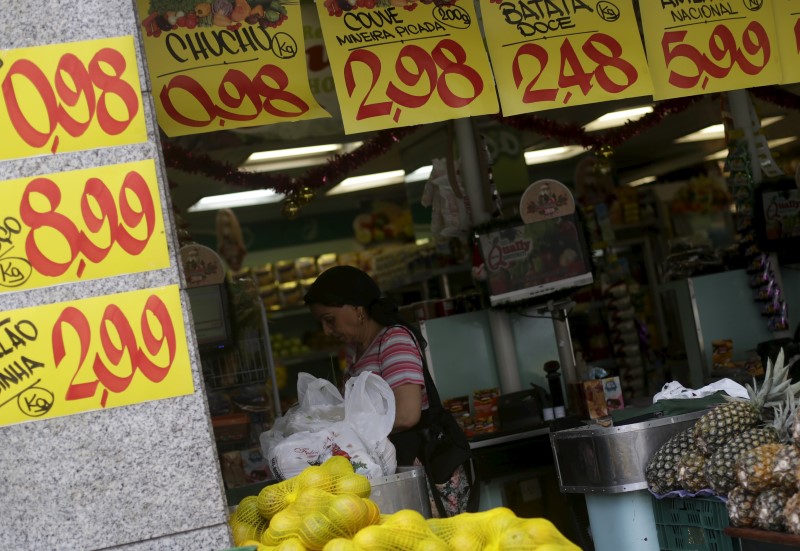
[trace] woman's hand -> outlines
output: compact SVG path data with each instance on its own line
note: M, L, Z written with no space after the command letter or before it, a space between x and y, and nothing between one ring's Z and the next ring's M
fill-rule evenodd
M412 428L419 422L421 416L422 400L422 387L415 384L404 384L393 389L396 403L396 411L393 432L405 430Z

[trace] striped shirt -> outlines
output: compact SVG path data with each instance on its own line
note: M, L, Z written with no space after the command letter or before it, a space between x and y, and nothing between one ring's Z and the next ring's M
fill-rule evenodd
M361 357L356 362L355 357L355 348L348 350L348 362L350 366L344 379L359 375L365 371L377 372L389 385L393 389L405 384L415 384L422 387L422 410L428 409L428 399L425 387L421 355L414 339L406 328L394 326L383 329L378 334Z

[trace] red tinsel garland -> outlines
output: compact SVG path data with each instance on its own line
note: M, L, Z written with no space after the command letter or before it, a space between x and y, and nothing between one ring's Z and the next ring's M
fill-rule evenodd
M270 189L287 196L295 194L305 187L315 190L343 179L356 169L368 161L387 152L396 142L417 130L419 126L411 126L398 129L385 130L378 132L361 146L350 153L332 156L327 164L314 167L298 178L282 173L256 173L239 171L237 167L226 162L216 160L206 154L189 151L173 143L166 142L163 147L165 162L168 167L218 180L230 185L247 189Z
M359 148L347 154L333 156L327 164L314 167L301 176L294 177L281 173L255 173L241 172L231 164L215 160L206 154L191 152L175 144L166 142L163 149L167 167L212 178L233 186L249 189L270 189L288 196L295 195L305 188L316 190L341 180L368 161L387 152L394 143L417 130L418 126L396 129L379 131ZM623 125L603 132L587 133L578 123L563 123L531 114L496 118L502 123L522 131L532 131L565 145L579 144L585 148L598 150L603 146L616 147L644 131L657 125L668 115L682 112L704 96L690 96L655 103L653 112L633 121L629 121ZM775 86L767 86L749 89L755 97L787 109L800 110L800 97Z

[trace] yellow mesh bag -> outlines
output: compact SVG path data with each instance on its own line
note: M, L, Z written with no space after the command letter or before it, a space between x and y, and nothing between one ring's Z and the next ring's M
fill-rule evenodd
M253 545L257 546L255 551L308 551L299 539L291 539L283 542L276 546L268 546L256 541L252 540L244 542L241 546L248 546Z
M286 480L263 488L258 496L258 510L263 518L270 519L277 513L283 510L295 501L299 492L303 490L312 488L335 494L353 494L363 497L368 497L371 492L371 484L367 478L354 472L349 460L341 456L332 456L321 465L308 467L295 477Z
M325 551L451 551L450 547L430 530L421 514L412 510L402 510L392 514L381 516L381 524L368 526L360 530L349 542L337 540L332 540L325 547Z
M248 496L243 499L237 507L229 522L234 541L238 545L242 545L242 542L249 540L260 540L264 531L268 525L268 521L259 514L256 496Z
M270 521L269 526L262 534L261 541L264 545L274 546L293 538L298 538L307 549L318 550L334 538L352 538L359 530L380 519L377 505L353 494L344 494L336 495L317 488L308 488L298 491L293 503L285 509L275 514Z
M567 538L548 520L544 518L532 518L530 519L521 519L520 528L527 532L531 537L537 547L537 551L580 551L581 548L572 542Z

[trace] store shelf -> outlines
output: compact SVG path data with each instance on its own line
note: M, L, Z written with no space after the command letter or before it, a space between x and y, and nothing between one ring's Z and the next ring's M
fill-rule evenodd
M731 526L724 529L726 535L741 539L741 550L778 551L800 548L800 535L754 529L734 527Z

